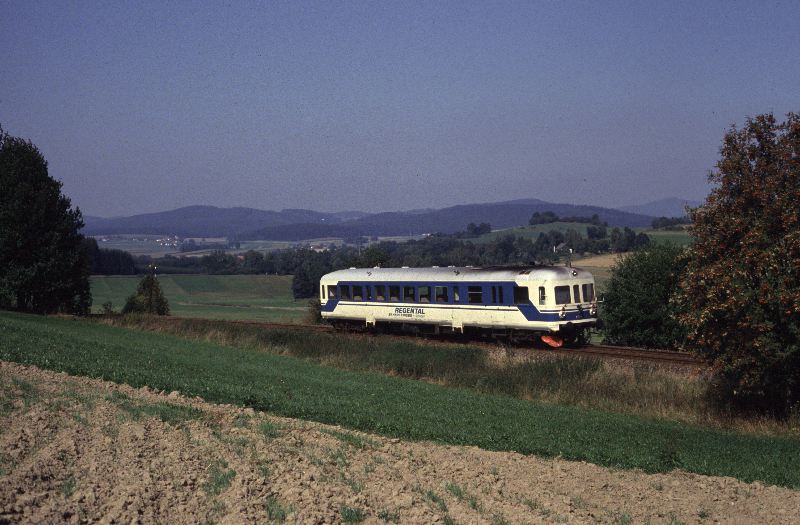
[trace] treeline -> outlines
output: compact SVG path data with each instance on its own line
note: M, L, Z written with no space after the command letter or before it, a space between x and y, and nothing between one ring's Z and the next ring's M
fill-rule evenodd
M235 255L220 250L201 257L177 257L169 256L153 260L143 257L137 260L141 269L151 264L157 265L159 273L258 274L294 275L293 291L296 298L315 296L319 279L323 274L342 268L379 266L386 267L465 266L552 263L567 256L570 252L599 254L611 251L626 251L648 245L649 238L628 228L613 228L607 237L604 225L602 238L585 237L573 228L563 232L556 230L540 234L533 240L507 234L482 244L463 239L456 235L437 234L423 239L401 243L390 241L374 243L364 248L345 246L318 252L308 248L294 248L264 253L253 251Z
M608 227L606 222L601 221L598 215L594 214L590 217L572 216L560 217L555 213L551 211L546 211L544 212L534 212L529 220L529 225L533 225L546 224L559 222L582 223Z
M88 263L90 275L133 275L137 273L137 266L134 257L128 252L116 249L100 249L97 242L93 237L85 237L82 241L83 248L88 256Z
M688 217L658 217L652 221L652 225L653 229L668 228L689 224L691 224L691 219Z

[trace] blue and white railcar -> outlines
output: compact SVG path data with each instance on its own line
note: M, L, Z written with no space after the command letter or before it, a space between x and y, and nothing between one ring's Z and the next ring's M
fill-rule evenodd
M556 342L573 339L585 329L597 325L594 279L590 272L577 268L557 266L534 266L529 267L352 268L333 272L322 277L320 283L321 316L333 324L366 327L385 325L408 325L429 329L437 333L450 331L460 333L467 331L501 332L546 335L545 340Z

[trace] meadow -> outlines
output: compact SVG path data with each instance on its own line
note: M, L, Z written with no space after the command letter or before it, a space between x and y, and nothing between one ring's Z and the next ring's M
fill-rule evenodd
M264 343L277 347L272 353L111 326L80 319L47 318L0 311L0 359L48 369L167 391L176 390L187 396L199 396L210 402L235 404L290 417L312 420L403 439L421 440L585 461L616 468L638 468L648 472L667 472L677 468L701 474L731 476L746 481L756 480L796 488L800 487L800 439L740 433L675 422L551 403L522 400L506 395L484 393L468 388L448 387L366 371L354 371L322 366L310 360L278 354L292 333L274 330Z
M307 314L307 300L293 300L291 289L292 276L238 275L173 275L165 274L158 277L160 285L169 303L172 315L180 317L269 321L274 322L302 322ZM92 312L102 313L102 305L110 300L115 311L120 311L127 297L133 293L141 277L133 276L91 276L91 289L93 300Z

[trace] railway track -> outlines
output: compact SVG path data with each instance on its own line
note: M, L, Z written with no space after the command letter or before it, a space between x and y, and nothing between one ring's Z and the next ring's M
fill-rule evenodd
M574 354L583 354L608 358L614 358L650 361L700 367L705 365L704 361L689 353L673 351L602 345L590 345L584 347L566 350L566 352Z
M351 336L356 335L360 336L390 338L403 340L414 339L422 339L428 342L457 346L472 345L494 350L501 346L509 346L528 349L534 352L563 355L595 357L606 359L620 359L632 361L641 361L682 366L699 367L705 366L705 362L689 353L675 351L604 345L591 345L575 348L554 348L525 345L526 344L463 338L455 339L444 337L433 339L429 337L414 335L384 334L357 332L341 332ZM329 333L337 333L331 325L318 325L283 323L243 320L224 320L219 322L276 329L299 330ZM205 319L186 318L167 315L167 319L178 321L188 319L202 321L209 321Z

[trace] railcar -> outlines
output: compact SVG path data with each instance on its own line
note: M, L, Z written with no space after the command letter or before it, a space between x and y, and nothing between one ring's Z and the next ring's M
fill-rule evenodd
M487 267L373 268L352 268L333 272L321 277L319 291L322 317L335 326L363 329L386 329L401 328L433 333L474 333L506 336L512 339L537 338L552 346L582 341L587 329L598 324L594 277L584 269L562 266L491 267Z

